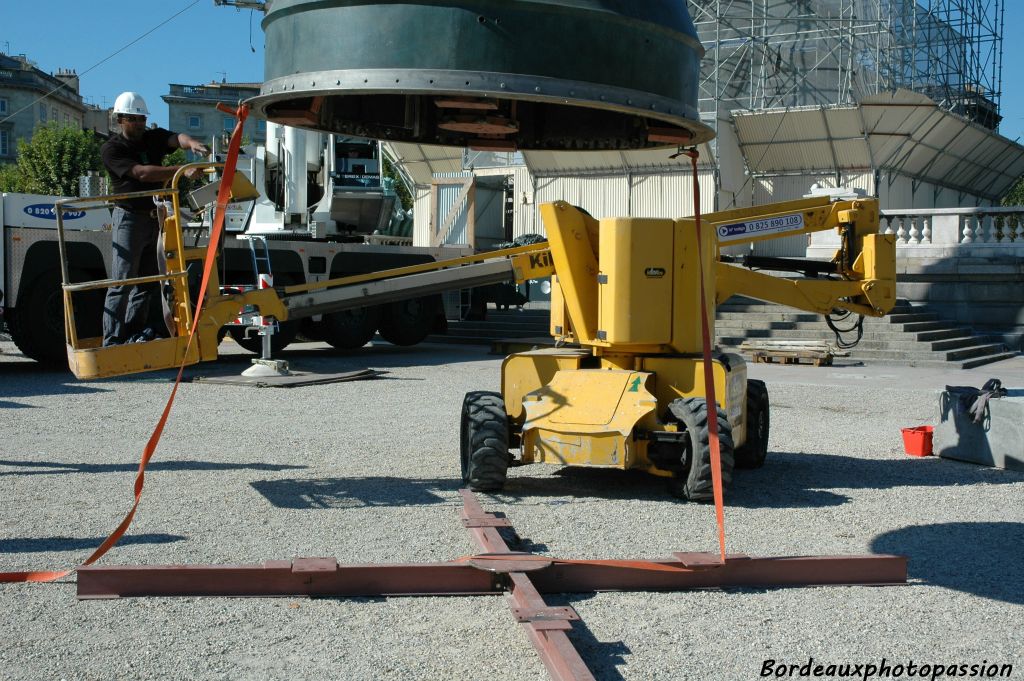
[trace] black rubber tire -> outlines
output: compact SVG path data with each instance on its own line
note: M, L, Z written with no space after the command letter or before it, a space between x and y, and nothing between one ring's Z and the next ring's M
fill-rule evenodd
M40 363L56 367L67 367L67 355L64 322L64 309L60 270L52 269L42 273L30 282L22 284L17 307L5 316L12 340L22 353ZM101 336L102 310L104 290L75 294L75 315L79 339ZM83 282L89 279L87 274L73 270L69 275L72 282Z
M368 306L325 315L322 327L324 334L324 340L335 348L346 350L356 349L363 346L372 339L379 323L381 312L379 306Z
M299 323L299 331L296 338L297 342L326 342L326 324L325 319L326 315L315 321L309 317L302 319Z
M705 398L678 398L669 404L670 416L678 421L689 435L689 445L690 449L687 464L681 472L669 480L669 491L674 497L699 502L707 502L713 500L713 487L711 453L709 438L708 409ZM731 483L734 460L733 444L731 427L723 410L716 410L719 438L722 482L724 487Z
M262 355L262 337L255 331L251 331L247 339L245 335L246 327L236 326L231 326L228 331L233 340L244 349L254 354ZM298 330L298 323L294 322L280 322L278 332L271 338L271 354L276 355L287 347L296 338Z
M494 492L503 490L511 457L509 451L509 423L503 400L499 393L483 391L466 393L462 409L460 431L460 457L463 482L468 484L471 490L481 492Z
M746 410L747 408L746 439L745 444L735 450L735 467L739 469L755 469L763 466L768 452L768 446L770 426L770 408L768 392L765 383L759 380L749 379L747 385Z
M418 344L426 338L434 328L442 304L439 296L435 295L394 302L382 306L378 330L382 338L388 342L400 346L410 346Z

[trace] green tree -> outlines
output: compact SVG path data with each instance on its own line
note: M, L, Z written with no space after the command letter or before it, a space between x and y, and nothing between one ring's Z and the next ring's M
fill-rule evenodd
M384 177L393 179L394 187L404 210L408 210L412 208L413 204L413 198L407 186L388 158L384 155L382 158L384 165Z
M185 150L178 148L165 157L163 163L164 166L173 166L184 165L193 162L189 160L188 154ZM178 183L179 190L185 195L205 184L205 181L198 179L191 179L184 177Z
M1002 206L1020 206L1024 205L1024 178L1021 178L1009 191L1003 198L1001 202Z
M0 192L25 192L26 190L22 176L16 164L12 163L10 164L0 164Z
M15 172L20 176L21 190L32 193L77 196L80 176L102 169L98 141L92 133L71 127L52 123L36 128L30 140L18 140L18 158Z

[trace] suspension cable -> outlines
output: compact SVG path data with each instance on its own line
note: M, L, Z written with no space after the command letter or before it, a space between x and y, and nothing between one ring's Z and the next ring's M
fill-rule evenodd
M190 4L129 42L80 73L79 77L87 74L159 29L199 3L200 0L193 0ZM71 89L66 83L61 82L60 84L34 100L24 107L10 114L4 118L0 119L0 124L5 123L25 111L32 109L35 105L61 90Z

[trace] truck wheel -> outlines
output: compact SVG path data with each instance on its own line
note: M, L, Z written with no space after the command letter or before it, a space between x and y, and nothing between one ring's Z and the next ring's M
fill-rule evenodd
M41 363L59 367L66 367L67 359L65 336L63 296L60 271L55 269L44 272L24 286L16 307L7 319L9 329L13 341L24 355ZM79 339L101 335L103 290L76 293L75 302L76 323ZM72 271L69 276L72 282L89 281L89 275L80 271Z
M687 464L682 471L669 480L669 491L674 497L701 502L713 500L713 487L711 453L709 439L708 410L705 398L680 398L670 403L669 410L673 418L683 425L689 437ZM724 487L730 483L734 464L733 444L730 424L723 410L717 410L722 480Z
M326 342L336 348L346 350L360 348L370 341L376 331L380 317L380 308L376 306L368 306L325 315L323 325Z
M439 296L433 295L390 303L383 306L378 330L382 338L392 344L402 346L410 346L420 343L433 329L441 304Z
M461 468L463 480L474 491L487 492L500 491L505 484L510 457L509 450L509 430L508 419L503 400L499 393L482 391L466 393L462 409L460 433L460 446Z
M244 349L254 354L261 355L263 338L253 331L246 338L245 334L246 328L239 326L230 326L228 332L236 343ZM271 354L276 355L296 339L298 329L297 322L279 322L279 331L271 338Z
M760 468L764 464L768 451L770 416L768 392L764 381L748 379L746 403L747 412L746 429L746 443L735 450L735 468L748 469Z

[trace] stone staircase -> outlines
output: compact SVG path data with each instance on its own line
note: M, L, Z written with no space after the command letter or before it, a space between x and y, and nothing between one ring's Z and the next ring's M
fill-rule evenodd
M985 336L972 334L971 330L941 319L937 314L900 300L890 314L882 318L864 318L864 334L859 344L849 351L849 359L877 363L896 363L908 366L938 366L967 369L1014 357L1017 353L1008 351L1004 344ZM821 316L809 313L794 312L789 308L735 296L718 308L716 322L717 342L721 347L738 348L743 342L761 339L784 340L822 340L833 344L835 336Z
M859 344L849 352L848 359L874 363L890 363L911 366L939 366L964 369L980 366L1017 356L1001 343L985 336L975 335L968 329L943 320L939 316L901 300L890 314L881 319L865 318L863 335ZM717 343L722 347L736 350L744 341L767 340L815 340L833 343L836 338L820 315L793 311L789 308L735 296L718 308L716 321ZM450 322L447 335L432 335L426 340L435 342L491 345L498 341L524 340L550 344L548 309L490 309L486 320Z
M536 339L552 344L549 328L550 309L540 308L533 308L497 310L492 308L487 311L487 319L482 321L449 321L447 334L441 335L430 335L426 340L430 342L489 345L499 340Z

